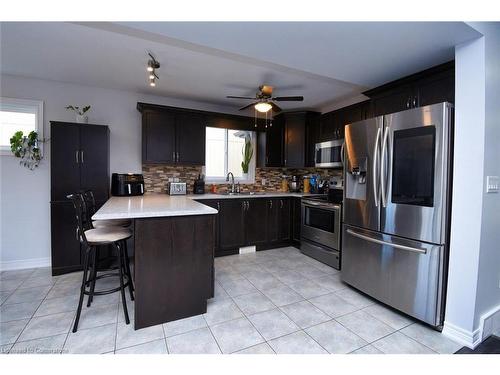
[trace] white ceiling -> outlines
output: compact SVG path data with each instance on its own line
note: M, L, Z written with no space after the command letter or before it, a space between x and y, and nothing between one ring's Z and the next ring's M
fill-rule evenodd
M246 101L225 99L226 95L254 95L258 85L265 83L274 86L276 95L303 95L306 99L301 103L283 103L283 109L320 109L331 103L358 95L361 91L449 60L453 59L455 45L479 36L478 32L463 23L192 23L89 23L83 24L61 23L1 23L1 73L168 96L235 107L246 105ZM162 65L158 72L160 79L156 88L149 88L145 69L148 51L152 51Z

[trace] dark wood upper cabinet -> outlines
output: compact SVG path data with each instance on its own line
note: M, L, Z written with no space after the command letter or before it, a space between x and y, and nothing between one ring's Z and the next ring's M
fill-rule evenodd
M284 139L284 161L283 165L286 167L297 168L301 168L305 166L306 138L305 136L306 132L306 112L301 112L299 113L286 113L283 115L285 120Z
M371 108L370 101L364 101L323 114L320 119L319 124L319 139L321 142L344 138L344 129L345 125L368 118L371 114Z
M91 125L83 125L80 129L81 157L80 163L81 179L81 190L93 190L95 198L97 202L108 200L109 194L109 130L107 126Z
M391 90L389 90L375 97L372 102L374 116L377 116L401 111L412 108L417 102L413 87L409 85L402 85L401 87L397 87Z
M377 116L396 112L417 107L448 101L447 102L454 103L455 86L454 74L455 70L454 61L452 61L397 80L367 91L362 94L371 98L372 102L373 116Z
M455 79L454 70L449 70L420 81L417 88L418 94L418 105L422 106L434 104L446 101L451 103L455 103Z
M206 136L205 123L205 118L203 115L195 113L180 113L175 115L176 131L176 141L177 163L186 164L201 165L205 165L205 140Z
M73 123L51 122L51 146L50 150L51 154L50 163L51 161L51 201L67 201L66 196L80 189L80 125Z
M175 150L175 116L173 113L157 111L152 111L148 110L143 112L142 127L142 158L144 163L173 163L176 157Z
M258 137L258 154L257 165L260 167L279 167L283 166L284 128L284 120L282 115L276 115L274 118L271 126L264 131L259 132Z
M144 163L195 165L205 165L205 151L206 127L217 127L242 130L255 130L253 118L242 116L233 115L181 108L164 106L139 102L136 107L142 114L142 157Z
M272 127L268 127L265 132L259 133L258 152L258 167L277 167L300 168L314 165L314 145L317 139L317 129L319 118L319 113L302 111L300 112L288 112L282 113L274 117L273 123Z

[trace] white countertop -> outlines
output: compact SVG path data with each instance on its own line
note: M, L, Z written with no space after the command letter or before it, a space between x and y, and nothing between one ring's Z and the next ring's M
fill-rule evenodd
M190 199L191 196L170 196L166 194L156 194L152 193L141 196L125 197L112 197L92 216L92 220L126 219L156 217L185 216L198 215L217 214L217 210L208 206Z
M93 220L127 219L157 217L184 216L218 214L217 210L194 200L213 199L240 199L263 198L296 197L313 196L319 194L290 193L278 192L267 192L264 194L242 194L238 195L216 194L184 195L172 196L162 193L147 193L143 196L121 197L111 197L92 217Z

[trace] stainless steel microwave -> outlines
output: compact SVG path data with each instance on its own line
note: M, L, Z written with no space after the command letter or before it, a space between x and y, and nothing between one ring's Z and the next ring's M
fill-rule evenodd
M337 139L331 141L316 143L315 148L315 167L324 168L339 168L343 167L344 140L345 139Z

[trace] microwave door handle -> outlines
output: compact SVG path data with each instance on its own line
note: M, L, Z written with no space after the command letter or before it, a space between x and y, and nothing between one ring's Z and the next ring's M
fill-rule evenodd
M143 184L140 184L141 195L142 194L144 193L144 189Z
M343 142L341 146L340 154L342 167L344 168L345 167L344 164L344 154L345 146L345 142Z
M373 167L373 187L374 197L375 207L378 207L379 201L378 180L379 179L377 173L378 169L379 155L379 148L381 129L380 126L377 130L374 148Z
M127 184L128 194L131 194L131 185L129 184Z

